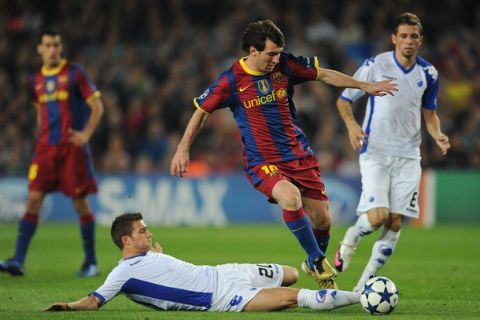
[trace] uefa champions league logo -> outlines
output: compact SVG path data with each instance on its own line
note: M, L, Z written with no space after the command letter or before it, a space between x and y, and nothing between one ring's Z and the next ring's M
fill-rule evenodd
M206 98L209 93L209 89L207 89L197 98L201 100Z

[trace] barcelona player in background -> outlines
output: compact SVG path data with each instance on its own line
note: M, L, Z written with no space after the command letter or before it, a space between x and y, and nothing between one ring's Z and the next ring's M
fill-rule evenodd
M37 228L40 210L47 192L60 191L72 199L73 205L79 216L85 259L77 275L86 277L98 274L94 238L95 220L87 200L87 194L97 192L91 153L88 143L103 114L103 106L99 92L94 83L90 80L82 66L68 61L62 58L63 47L60 34L51 28L41 32L37 49L42 61L42 67L35 72L31 80L31 87L39 131L35 148L35 153L28 172L28 196L25 214L20 221L14 257L0 263L0 271L7 272L14 276L24 276L24 264L28 248Z
M396 89L396 85L389 80L374 83L359 81L337 71L320 68L317 57L299 57L283 51L285 43L281 30L269 19L250 23L247 27L243 36L242 49L247 52L248 56L241 58L219 76L215 83L200 96L194 99L196 110L190 120L171 163L171 174L182 176L188 169L190 147L210 113L222 108L229 107L241 132L244 149L244 172L253 186L282 207L284 220L307 254L307 258L302 265L302 270L315 279L321 288L337 288L334 279L336 272L324 257L330 237L331 216L329 212L328 199L321 177L317 159L309 146L305 135L298 125L295 106L293 101L294 85L309 81L317 80L339 87L349 87L362 89L372 95L392 94Z

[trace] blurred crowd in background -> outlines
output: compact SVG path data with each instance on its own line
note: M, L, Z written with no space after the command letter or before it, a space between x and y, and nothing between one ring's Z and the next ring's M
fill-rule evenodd
M45 26L54 26L61 32L67 59L84 64L101 92L105 108L104 117L91 141L96 170L106 173L166 173L177 144L194 109L192 99L204 92L220 73L245 54L240 50L241 38L247 22L268 18L273 20L285 34L287 51L304 56L318 56L322 67L335 69L352 75L365 59L393 48L390 37L396 17L406 11L414 12L422 19L425 38L419 54L436 66L440 75L439 113L444 131L450 138L452 147L447 156L442 158L435 144L423 129L422 148L422 164L424 168L480 168L480 4L476 1L442 0L437 1L303 0L236 1L232 0L83 0L55 1L1 0L0 5L0 175L25 175L33 152L36 128L34 107L30 104L29 75L41 64L36 52L38 31ZM313 81L296 87L295 99L301 125L320 161L322 172L358 176L357 155L350 146L345 128L337 112L335 102L341 90ZM191 169L194 174L223 173L242 170L242 150L239 132L228 109L213 113L191 151ZM361 121L365 110L364 100L355 105L357 120Z

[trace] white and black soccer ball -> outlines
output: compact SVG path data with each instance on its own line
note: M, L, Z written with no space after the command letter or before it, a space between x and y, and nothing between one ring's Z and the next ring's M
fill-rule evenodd
M373 315L380 314L387 314L392 312L398 304L399 296L396 286L391 280L385 277L376 276L368 280L365 284L360 297L361 304L364 310Z

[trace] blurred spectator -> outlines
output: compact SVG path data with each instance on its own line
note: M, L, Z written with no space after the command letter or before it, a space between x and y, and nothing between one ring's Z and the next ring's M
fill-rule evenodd
M169 149L169 141L166 135L164 126L160 119L151 119L148 124L146 137L143 140L140 150L140 154L149 159L154 163L159 163L166 155Z
M109 139L107 148L102 156L100 169L104 172L111 173L117 173L128 172L131 168L130 169L131 160L130 156L126 151L124 142L125 140L123 136L119 133L113 132Z
M422 150L424 167L461 167L480 168L480 39L480 3L472 0L431 2L425 1L336 1L318 0L312 9L312 1L298 0L294 2L270 0L260 1L165 0L119 1L75 0L61 2L25 0L0 2L0 143L0 174L23 175L32 152L35 123L34 110L29 104L29 74L39 63L32 45L35 41L36 32L48 21L55 21L58 29L64 34L66 54L84 64L102 92L105 105L105 117L92 141L96 165L101 170L118 173L132 171L143 173L168 171L175 141L194 110L192 99L240 54L237 39L230 35L240 33L248 22L264 18L273 19L285 32L289 50L317 56L322 67L337 69L350 74L369 56L394 48L387 40L392 21L403 11L414 11L425 22L426 40L419 53L437 66L440 74L439 111L446 134L453 137L455 144L445 158L436 156L436 146L424 139ZM335 109L335 102L339 92L330 86L297 86L295 97L302 109L298 111L299 119L319 157L322 171L353 175L356 155L344 142L346 134ZM235 125L219 112L199 138L191 160L199 163L199 172L223 173L242 169L238 157L241 142Z

